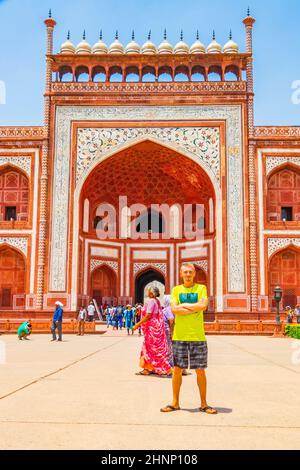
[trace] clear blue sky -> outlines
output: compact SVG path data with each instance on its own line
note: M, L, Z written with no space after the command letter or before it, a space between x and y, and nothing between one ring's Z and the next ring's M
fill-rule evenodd
M158 44L162 39L163 29L167 28L169 41L174 44L178 41L181 27L183 28L185 41L191 44L195 38L195 31L199 29L202 42L207 45L211 39L212 29L216 30L216 38L222 45L227 41L229 29L232 28L234 40L240 45L241 51L245 51L245 29L242 23L249 4L252 14L257 20L254 31L255 79L255 125L300 125L300 105L293 104L291 98L292 92L291 85L294 80L300 80L300 0L226 0L203 1L198 0L23 0L0 0L0 80L4 81L6 86L6 104L0 104L0 125L42 125L43 108L45 35L44 19L48 16L48 8L52 8L53 16L58 23L55 32L55 50L58 51L61 43L66 39L67 30L71 29L71 38L76 45L81 40L83 28L87 30L87 40L93 44L97 40L100 28L103 28L104 40L110 44L118 27L120 40L125 44L129 42L132 28L136 33L136 39L140 44L145 41L149 28L153 31L152 40Z

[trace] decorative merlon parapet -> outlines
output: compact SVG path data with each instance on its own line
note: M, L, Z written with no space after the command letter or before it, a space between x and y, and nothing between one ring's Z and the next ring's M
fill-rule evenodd
M56 82L52 83L51 88L52 93L105 93L143 93L147 94L152 92L159 93L220 93L229 92L246 93L247 89L246 82L242 81L238 82L228 82L169 82L127 83L122 82L114 83L88 82Z
M286 126L259 126L254 128L254 137L257 139L262 139L273 140L285 138L286 139L300 139L300 126L290 126L292 127Z
M39 140L43 139L44 135L44 127L42 126L26 127L15 127L11 126L9 127L0 127L0 139L30 139Z

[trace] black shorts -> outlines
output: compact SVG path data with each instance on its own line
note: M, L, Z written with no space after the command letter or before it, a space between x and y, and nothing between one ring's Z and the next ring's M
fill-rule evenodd
M173 341L172 345L174 360L174 366L183 369L189 369L193 370L200 369L206 369L207 367L208 351L207 342L199 342L177 341Z

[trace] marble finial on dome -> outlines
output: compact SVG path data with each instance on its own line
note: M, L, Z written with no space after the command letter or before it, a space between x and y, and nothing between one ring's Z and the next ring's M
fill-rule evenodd
M76 50L75 46L74 45L70 40L70 31L69 29L67 36L67 40L61 45L60 52L62 54L74 54Z
M173 49L172 45L168 42L167 37L167 31L165 27L164 32L164 38L162 42L158 47L158 53L161 54L171 54L173 53Z
M92 49L92 52L95 54L101 55L102 54L107 54L108 52L108 48L107 46L102 39L103 39L102 29L101 28L99 36L99 40L95 43Z
M213 30L212 42L208 45L207 49L207 53L215 53L219 54L222 53L222 47L216 40L215 30Z
M124 54L124 48L120 41L119 40L119 34L117 29L116 31L115 38L114 42L110 45L108 52L111 54Z
M76 53L79 54L90 54L92 51L91 46L86 40L86 33L84 29L83 34L83 38L81 42L77 45L76 49Z
M190 49L190 53L193 54L201 54L206 53L206 50L204 45L200 42L199 37L199 30L197 30L196 36L196 40L193 44Z
M148 36L147 40L143 45L141 49L142 54L152 54L152 55L157 53L157 49L155 45L151 40L151 29L148 34Z
M230 29L229 40L226 44L225 44L223 48L223 52L227 54L238 54L239 52L239 48L237 44L232 40L232 32Z
M127 45L125 49L125 53L130 55L139 54L140 54L141 50L140 46L139 45L135 40L135 34L133 29L132 34L132 39Z
M180 40L176 45L174 48L174 53L177 54L188 54L189 52L189 47L183 40L183 30L181 30L180 36Z

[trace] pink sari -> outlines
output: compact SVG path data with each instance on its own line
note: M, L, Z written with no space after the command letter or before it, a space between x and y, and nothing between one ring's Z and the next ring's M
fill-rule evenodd
M148 370L160 375L168 374L171 370L171 366L168 359L169 355L168 344L164 323L163 314L160 302L158 299L150 299L142 309L142 315L149 313L151 314L150 319L142 325L142 328L144 336L144 340L141 352L140 361L140 367Z

